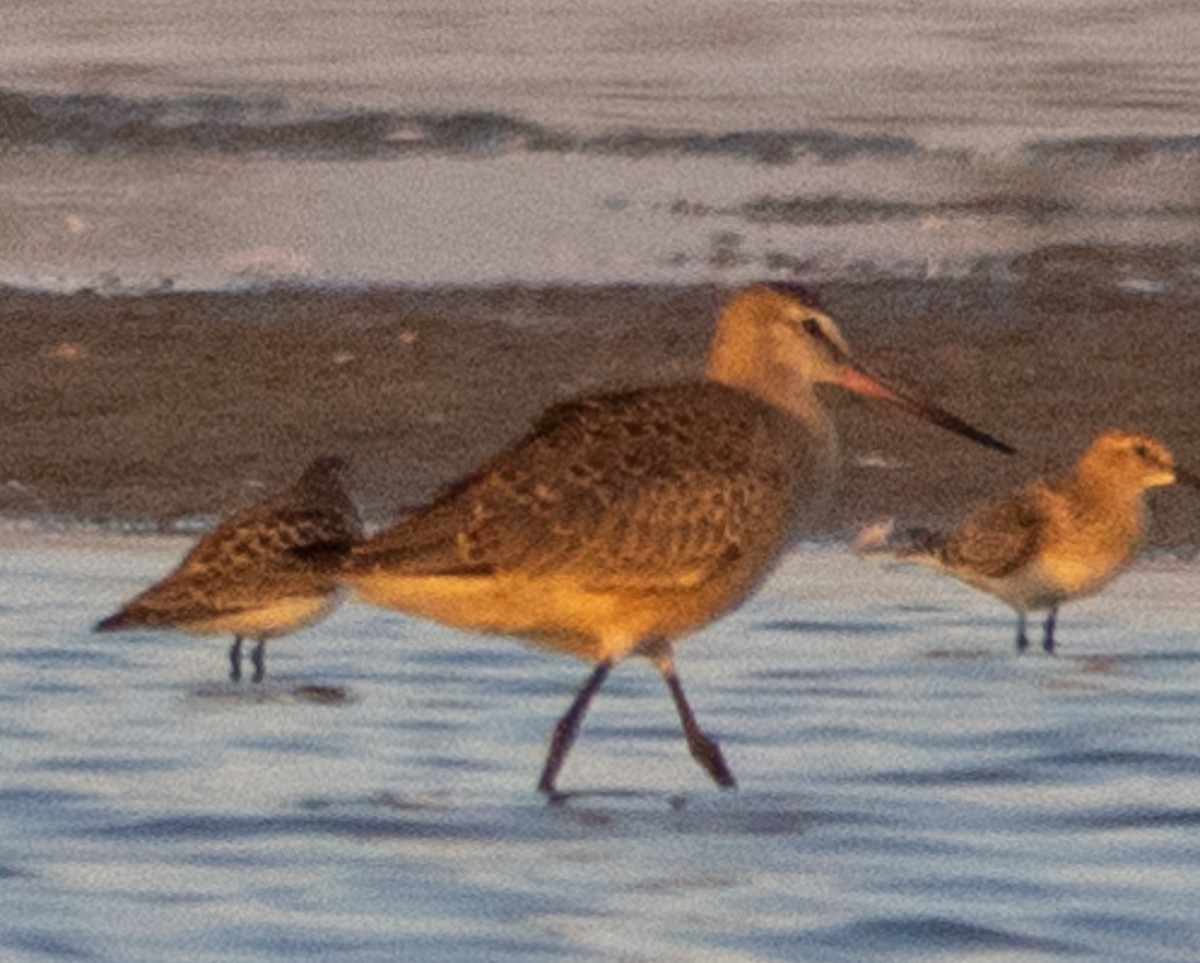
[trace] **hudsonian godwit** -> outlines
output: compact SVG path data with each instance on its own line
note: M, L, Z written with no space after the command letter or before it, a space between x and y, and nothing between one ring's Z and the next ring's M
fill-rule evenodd
M671 693L692 755L719 786L731 787L735 780L716 743L697 726L673 664L675 640L736 606L762 581L791 539L813 530L832 487L837 455L835 430L813 391L817 383L834 383L866 396L882 398L982 444L1008 452L1009 447L940 409L899 394L856 365L833 321L802 297L797 287L759 285L734 293L720 314L703 381L578 397L546 409L530 433L389 529L357 546L344 568L345 579L364 600L464 629L509 635L595 663L595 669L555 728L538 787L555 799L557 776L591 700L617 662L634 653L651 659Z

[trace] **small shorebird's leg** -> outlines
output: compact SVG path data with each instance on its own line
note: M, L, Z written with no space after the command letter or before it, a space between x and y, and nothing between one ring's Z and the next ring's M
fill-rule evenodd
M240 682L242 675L241 669L242 647L243 640L241 636L235 636L235 639L231 646L229 651L230 671L230 680L233 682Z
M254 673L252 678L252 682L257 684L262 682L265 676L265 654L266 638L261 636L258 640L252 653L251 660L254 667Z
M653 661L670 691L680 718L689 749L693 757L721 788L736 788L736 780L724 759L717 742L702 731L696 721L675 669L673 649L670 643L664 640L660 640L649 646L642 646L641 650Z
M1058 609L1058 605L1052 606L1046 619L1044 625L1043 649L1046 654L1053 654L1055 650L1055 644L1054 633Z
M603 684L613 665L613 661L607 660L599 663L593 673L577 694L571 706L556 724L537 789L554 802L560 798L555 785L559 771L577 735L580 724L593 697Z
M1023 611L1018 611L1018 625L1016 643L1016 648L1019 655L1023 653L1029 648L1029 642L1026 630L1026 613Z

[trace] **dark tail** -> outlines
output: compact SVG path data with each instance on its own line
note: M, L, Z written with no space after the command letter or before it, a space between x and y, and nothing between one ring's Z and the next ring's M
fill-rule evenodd
M862 555L888 554L900 560L917 561L939 561L948 538L942 533L917 526L898 526L893 518L889 520L864 527L855 539L852 546L854 553Z
M94 624L92 631L100 633L118 631L125 629L135 628L143 626L145 622L133 614L129 608L125 608Z
M919 527L908 527L897 531L895 536L896 546L894 553L898 559L925 559L940 560L947 541L946 534Z

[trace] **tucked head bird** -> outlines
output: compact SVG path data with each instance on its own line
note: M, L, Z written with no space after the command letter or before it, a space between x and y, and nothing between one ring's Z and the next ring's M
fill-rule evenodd
M792 538L814 529L834 482L836 435L812 388L826 381L894 403L985 445L1007 452L1010 448L934 406L900 395L855 364L832 320L785 289L760 285L733 294L720 316L703 380L581 397L550 406L525 436L395 525L356 547L343 570L346 581L367 601L464 629L507 634L594 663L596 667L553 732L538 788L554 800L557 776L588 706L615 663L634 653L652 660L672 695L692 755L720 787L736 782L717 744L697 725L674 667L674 641L734 607L764 579Z
M94 627L97 632L167 627L195 634L233 634L235 638L229 653L231 680L240 681L243 636L257 640L252 655L255 683L265 678L265 642L318 621L336 606L340 594L335 572L363 533L359 515L342 482L348 466L341 458L329 456L317 458L291 487L233 515L203 537L173 571Z
M1005 602L1018 613L1017 651L1027 650L1026 612L1046 610L1042 647L1047 654L1055 650L1054 632L1059 608L1066 601L1096 593L1113 580L1134 557L1142 541L1145 527L1144 491L1180 480L1200 489L1200 479L1175 466L1171 453L1155 438L1113 430L1096 437L1066 477L1056 480L1037 477L1016 493L978 505L955 530L947 532L890 526L862 534L857 547L865 553L887 552L902 560L929 564Z

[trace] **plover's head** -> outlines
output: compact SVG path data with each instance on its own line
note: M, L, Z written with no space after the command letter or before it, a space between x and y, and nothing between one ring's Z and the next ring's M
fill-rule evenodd
M1095 439L1080 459L1078 471L1087 477L1139 491L1149 488L1168 485L1178 481L1200 488L1200 479L1176 466L1171 451L1160 441L1148 435L1110 429Z

